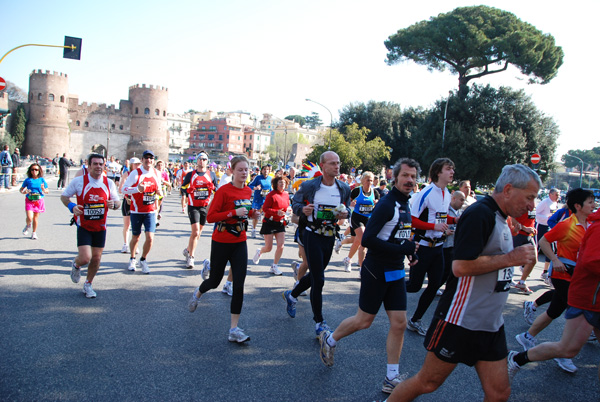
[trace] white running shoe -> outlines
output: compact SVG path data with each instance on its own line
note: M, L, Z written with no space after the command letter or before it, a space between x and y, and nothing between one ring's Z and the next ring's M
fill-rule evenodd
M86 281L83 288L83 292L85 293L86 298L96 298L97 295L95 291L93 290L92 285L91 283Z
M235 328L230 330L228 335L228 339L231 343L232 342L242 343L250 340L250 337L245 334L241 328L237 327Z
M129 262L128 270L131 271L136 271L137 262L136 259L132 258L131 258Z
M193 269L194 267L194 257L188 256L186 260L186 268L189 269Z
M150 270L148 264L146 260L140 260L140 264L142 268L142 273L147 274L151 273L150 272Z
M427 328L423 326L423 325L420 319L419 320L413 321L412 319L408 319L407 322L407 329L417 333L422 336L426 336L427 330Z
M196 298L196 294L199 289L195 288L197 289L194 289L192 296L188 303L188 308L190 312L194 312L197 308L198 303L201 296L197 297Z
M534 302L532 301L524 301L523 306L523 314L524 318L527 323L527 324L532 325L535 320L536 316L536 309L534 306Z
M187 257L185 258L189 257L189 253L187 248L185 248L182 253L184 257Z
M254 229L252 229L251 233L251 237L254 238L256 238L256 230Z
M26 225L23 230L22 232L24 236L29 236L29 229L31 229L31 225Z
M223 293L229 295L227 296L231 296L233 295L232 282L227 282L227 280L223 287L222 292Z
M73 283L79 283L80 279L80 267L76 267L75 262L73 259L71 272L70 276Z
M261 254L261 253L260 249L257 249L253 258L253 262L254 264L258 264L260 260Z
M282 275L282 273L279 269L277 265L278 264L272 264L271 268L270 269L270 273L274 275Z
M203 262L203 267L201 271L201 275L203 280L205 280L209 278L210 272L210 261L207 259L206 258Z
M523 333L517 334L515 337L518 343L523 347L524 351L526 351L536 346L536 342L535 338L529 338L525 332Z
M555 360L560 368L566 372L571 373L575 373L578 369L574 364L571 359L565 358L557 358L553 359Z
M334 250L336 254L339 254L340 250L342 246L342 242L341 239L336 239L335 243Z
M130 249L128 244L126 243L122 246L121 253L130 253Z
M33 240L37 240L38 238L37 234L35 233L37 232L32 232L32 234L31 239Z
M345 272L351 272L351 269L352 263L350 259L351 258L345 257L343 261L344 265Z
M509 379L509 383L512 383L514 377L519 371L521 367L514 361L514 357L517 355L517 351L510 351L507 360L507 366Z
M293 276L295 281L298 281L298 271L300 264L299 262L293 261L291 265L293 272Z

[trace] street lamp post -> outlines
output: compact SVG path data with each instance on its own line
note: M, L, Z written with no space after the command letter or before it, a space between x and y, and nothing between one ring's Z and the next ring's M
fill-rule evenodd
M582 178L584 166L584 163L582 159L578 157L571 155L567 153L566 156L569 156L573 158L578 159L581 163L580 180L580 188L582 188Z
M446 130L447 114L448 105L450 97L452 93L453 92L449 92L449 94L448 98L446 102L444 114L443 130L442 145L442 152L444 151L445 135Z
M331 149L332 133L332 115L331 111L327 107L320 103L313 100L307 98L307 99L304 100L315 103L321 106L327 110L329 112L330 116L330 133L328 149Z

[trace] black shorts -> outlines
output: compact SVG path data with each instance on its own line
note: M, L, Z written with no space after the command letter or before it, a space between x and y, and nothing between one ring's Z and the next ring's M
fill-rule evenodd
M77 229L77 246L90 246L96 248L105 248L106 230L95 232L89 231L78 226Z
M304 247L304 245L302 241L304 234L304 226L300 225L297 226L294 237L294 242L295 242L300 246Z
M387 282L382 278L375 278L371 273L363 261L363 266L361 270L361 285L359 297L359 305L360 309L369 314L376 315L380 309L382 302L386 311L406 311L407 307L407 294L404 278L391 282Z
M517 234L517 235L513 237L513 247L516 248L522 245L529 244L527 243L534 244L534 240L532 236L529 236L521 234Z
M127 200L127 199L124 198L122 202L121 208L122 216L130 216L130 205Z
M187 194L187 189L180 188L180 195L183 197L187 197L188 193Z
M351 227L353 230L358 228L362 226L363 228L366 227L369 218L365 216L361 215L357 213L352 213L350 223L351 221ZM354 233L351 234L354 235Z
M188 205L188 216L191 224L199 223L201 227L206 224L207 211L207 207L197 207Z
M439 359L446 362L455 364L462 363L472 367L479 361L498 361L507 357L508 353L504 328L504 324L497 332L477 331L472 331L445 321L435 317L432 321L425 338L424 345L427 350L434 353Z
M276 233L285 232L285 225L281 223L272 221L270 220L263 220L262 225L260 232L260 234L274 234Z

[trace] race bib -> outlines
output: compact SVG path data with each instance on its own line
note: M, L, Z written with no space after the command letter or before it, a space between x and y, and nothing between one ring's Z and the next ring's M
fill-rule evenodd
M83 210L84 220L98 220L102 219L105 213L105 203L91 203L89 204L84 204Z
M396 233L395 238L401 240L406 240L410 239L411 235L412 225L409 223L401 223L403 224L399 224L398 230Z
M27 198L31 201L37 201L41 199L41 194L37 193L31 193L27 195Z
M360 214L370 215L372 212L374 208L374 205L372 204L360 204L358 210Z
M247 199L242 199L244 200L235 200L234 203L236 209L242 207L246 208L248 212L252 209L252 205L251 201Z
M506 267L508 268L501 269L497 271L497 280L495 288L495 292L502 292L510 290L510 284L512 280L514 268L512 267Z
M150 205L155 203L156 197L156 192L149 192L143 194L143 204L146 205Z
M262 189L260 192L260 193L263 198L267 196L268 195L270 191L267 189Z
M530 211L528 211L528 219L535 219L536 217L536 211L534 210Z
M332 221L335 219L334 210L337 207L333 205L324 205L320 204L319 206L318 204L317 215L316 214L317 218L318 219L326 221Z
M447 223L447 213L445 212L437 212L435 216L435 224L443 224Z
M208 198L209 196L209 192L208 188L197 188L195 189L194 190L194 199L197 200L204 200Z

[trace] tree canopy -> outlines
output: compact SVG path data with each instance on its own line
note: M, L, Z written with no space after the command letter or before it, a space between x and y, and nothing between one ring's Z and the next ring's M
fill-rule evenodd
M297 115L289 115L285 117L285 120L295 121L297 124L298 122L301 127L306 125L306 120L303 116Z
M386 62L390 65L409 60L427 66L429 70L443 71L447 68L454 74L458 75L460 97L465 98L468 92L468 82L473 79L507 70L509 64L514 66L529 78L530 83L548 83L555 77L559 68L562 64L564 55L561 47L555 45L554 37L543 33L532 25L522 21L512 13L487 6L460 7L400 30L384 42L389 52Z
M570 150L565 154L561 158L567 168L577 168L577 170L581 170L581 163L578 159L567 156L570 155L580 158L584 164L584 170L594 170L599 169L600 173L600 147L595 147L589 150L582 150L578 149Z
M305 122L308 127L312 129L314 129L322 124L322 120L320 118L319 114L316 112L312 112L310 116L305 116Z

